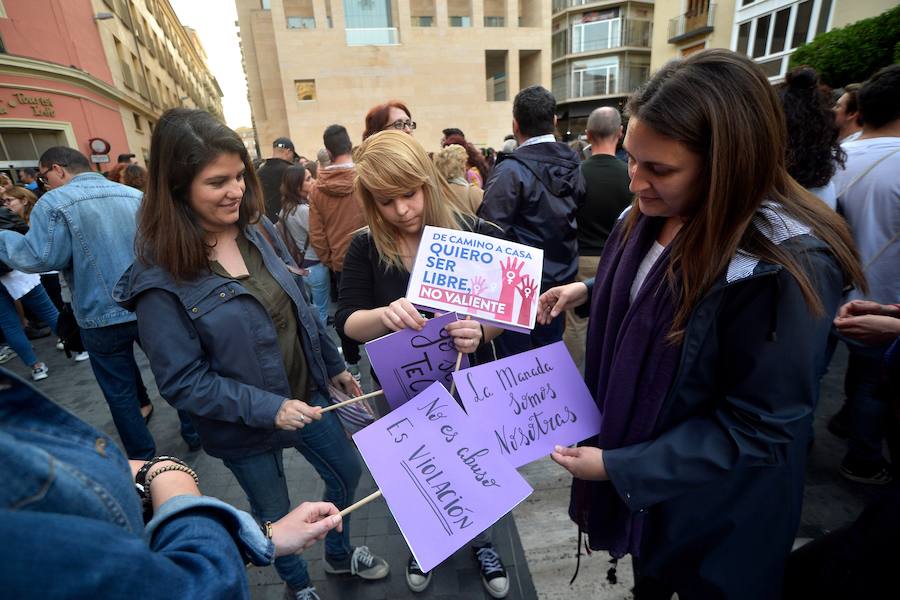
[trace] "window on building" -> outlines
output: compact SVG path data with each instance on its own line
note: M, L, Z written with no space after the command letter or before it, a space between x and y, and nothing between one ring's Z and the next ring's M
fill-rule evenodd
M572 53L576 53L613 48L621 46L621 19L619 15L619 8L607 11L586 13L577 17L571 29Z
M506 101L508 98L508 50L485 50L486 101Z
M568 84L568 67L564 64L559 64L552 67L552 90L551 90L557 101L560 101L568 99L570 95L570 88Z
M142 122L140 115L137 113L132 113L134 125L135 129L140 132L143 131Z
M773 28L769 52L770 54L783 51L786 43L786 34L791 10L789 7L776 12Z
M813 0L807 0L798 5L796 11L796 17L793 36L792 48L795 48L807 42L809 37L810 27L810 20L813 4Z
M283 6L288 29L313 29L316 27L312 0L284 0Z
M551 57L554 59L560 58L568 54L569 42L568 43L569 35L568 37L569 30L565 21L560 20L553 24L553 29L551 45L552 51Z
M737 22L734 50L754 58L767 75L772 78L781 76L787 71L789 58L791 54L797 47L810 41L818 32L818 27L823 18L821 13L830 11L833 0L805 0L790 2L780 1L771 12L756 15L742 22L740 8L736 13Z
M450 27L472 27L472 0L447 0L449 23Z
M507 5L506 0L484 0L484 27L504 27L506 24L506 17Z
M757 20L755 38L754 36L753 52L752 56L756 58L767 54L766 49L767 44L766 43L769 36L769 28L771 19L771 15L765 15Z
M816 30L816 35L817 35L826 31L830 16L832 5L832 0L823 0L820 9L817 27Z
M618 77L619 61L617 57L604 57L600 58L574 62L572 66L572 90L571 97L578 98L592 96L613 94L618 92L617 81Z
M302 79L300 80L294 80L296 95L298 101L314 101L317 99L316 92L316 85L314 79Z
M397 0L343 0L344 4L346 41L348 45L393 45L399 43L399 38L394 19L399 14L397 8Z
M433 27L436 16L435 0L410 0L411 25L414 27Z
M261 0L261 8L264 10L271 10L271 0Z
M114 37L114 44L124 85L129 89L136 90L132 74L131 67L128 62L126 53L123 46L119 40Z
M51 129L34 129L0 128L0 160L19 166L15 163L33 163L20 166L36 166L37 161L43 152L54 146L65 146L69 144L63 131Z

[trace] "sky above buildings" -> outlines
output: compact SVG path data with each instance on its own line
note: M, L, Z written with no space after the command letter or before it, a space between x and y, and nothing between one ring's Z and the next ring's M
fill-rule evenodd
M251 112L247 97L247 90L245 77L241 64L238 30L235 24L237 18L236 7L233 0L168 0L182 24L196 30L206 53L208 66L217 80L223 92L223 108L227 124L231 127L251 126Z

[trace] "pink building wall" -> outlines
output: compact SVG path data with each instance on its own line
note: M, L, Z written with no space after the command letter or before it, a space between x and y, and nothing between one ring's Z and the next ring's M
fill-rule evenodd
M79 69L108 84L114 84L97 28L103 23L95 21L90 0L31 0L5 3L8 18L0 20L0 31L8 54ZM111 146L110 155L112 164L119 153L130 153L120 110L116 101L95 92L90 87L64 82L51 76L0 75L0 128L4 127L4 120L21 119L70 123L80 151L90 156L89 139L96 137L105 139ZM23 94L29 99L38 100L37 105L20 102L16 94Z

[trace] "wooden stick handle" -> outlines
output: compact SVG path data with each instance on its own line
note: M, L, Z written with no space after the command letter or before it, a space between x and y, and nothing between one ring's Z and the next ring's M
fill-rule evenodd
M321 412L327 412L349 404L352 404L370 398L385 394L383 390L376 390L376 391L356 397L331 405L327 407L323 408Z
M340 513L341 517L345 516L351 512L357 509L382 496L381 490L376 490L375 492L344 509Z
M459 352L457 358L455 365L454 372L459 371L463 354L462 352ZM455 392L455 378L451 382L450 396L453 396Z

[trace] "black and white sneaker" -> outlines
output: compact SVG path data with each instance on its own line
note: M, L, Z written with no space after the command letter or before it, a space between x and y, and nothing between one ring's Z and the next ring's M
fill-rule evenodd
M283 600L322 600L316 592L315 586L308 586L299 590L295 590L286 584Z
M373 555L366 546L357 546L351 554L341 561L334 561L326 556L324 563L324 571L329 574L349 574L367 580L377 580L386 577L390 570L388 563L383 558Z
M500 599L506 597L509 591L509 582L506 571L498 554L490 543L488 545L478 548L473 548L474 555L479 564L483 584L488 593L494 598Z
M432 578L432 572L423 572L419 566L414 556L411 555L408 562L406 573L406 580L409 588L414 592L422 592L428 587Z

